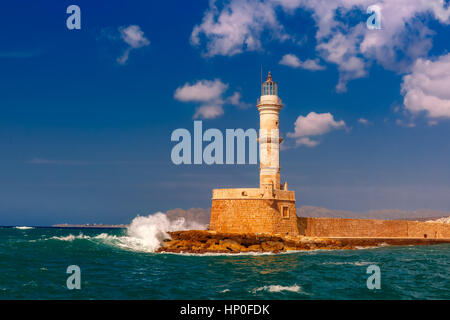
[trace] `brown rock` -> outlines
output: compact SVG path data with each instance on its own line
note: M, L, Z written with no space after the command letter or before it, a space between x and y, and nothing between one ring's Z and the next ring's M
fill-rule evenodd
M241 250L241 245L237 242L233 240L227 239L225 240L220 240L219 245L223 247L225 250L229 250L235 252L240 252Z
M283 250L284 246L282 242L278 241L267 241L262 243L261 242L261 246L264 251L270 251L272 252L279 251Z
M292 250L336 249L354 249L357 247L372 247L384 244L394 245L427 244L448 243L450 239L413 239L391 238L326 238L308 237L284 238L277 236L265 235L225 233L217 233L206 231L201 231L191 230L189 231L178 231L170 233L171 239L165 240L158 252L183 252L204 253L209 252L226 253L249 252L276 252Z
M254 252L261 252L262 250L261 245L259 244L254 244L256 245L251 245L247 247L247 251Z

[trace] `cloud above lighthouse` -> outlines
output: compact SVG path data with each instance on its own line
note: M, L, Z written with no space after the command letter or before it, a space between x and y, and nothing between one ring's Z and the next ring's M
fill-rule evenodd
M193 83L187 83L182 86L177 88L174 94L175 99L182 102L191 102L199 104L193 117L195 119L199 118L208 119L218 118L224 114L223 106L226 104L242 107L248 105L241 101L241 94L236 91L230 97L225 97L224 95L230 85L224 83L219 79L215 79L213 80L200 80Z
M295 132L287 133L287 137L294 138L296 142L296 146L302 146L313 147L317 146L321 142L315 137L323 135L329 132L334 130L345 129L347 124L342 120L336 121L331 113L321 113L311 112L306 116L299 116L296 121L294 131Z
M295 21L298 11L309 13L316 27L313 45L315 49L316 58L302 62L293 54L285 55L279 63L292 67L318 70L317 58L336 66L339 74L338 80L335 88L337 92L346 92L348 81L369 76L369 67L375 63L386 69L402 74L410 72L417 59L426 57L433 47L433 38L437 33L426 23L433 20L434 26L450 25L450 7L446 1L438 0L423 1L401 0L394 1L384 0L377 1L377 5L381 10L381 30L372 30L366 27L366 22L369 16L366 10L373 2L365 0L320 0L316 1L300 0L233 0L225 2L210 1L210 7L205 11L202 21L194 27L191 36L191 44L202 49L203 55L208 57L219 56L233 56L248 51L264 51L270 42L287 43L291 45L305 45L304 41L297 40L301 35L294 32L288 27L290 21Z

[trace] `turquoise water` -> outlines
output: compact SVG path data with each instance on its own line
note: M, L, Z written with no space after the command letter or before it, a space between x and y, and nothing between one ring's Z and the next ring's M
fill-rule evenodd
M356 250L300 252L287 254L198 256L192 255L160 254L136 251L129 241L123 241L126 231L121 230L37 228L25 230L10 228L0 228L0 299L7 299L450 299L450 245L390 247ZM67 277L66 270L69 265L78 265L81 270L81 290L68 290L66 286ZM366 273L367 266L377 264L381 270L381 289L369 290L365 282L370 275Z

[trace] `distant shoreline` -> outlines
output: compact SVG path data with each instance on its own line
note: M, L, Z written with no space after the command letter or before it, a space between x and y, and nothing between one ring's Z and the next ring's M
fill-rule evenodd
M56 224L51 226L51 227L60 228L81 228L100 229L123 229L127 228L127 225L123 224L115 225L111 224Z

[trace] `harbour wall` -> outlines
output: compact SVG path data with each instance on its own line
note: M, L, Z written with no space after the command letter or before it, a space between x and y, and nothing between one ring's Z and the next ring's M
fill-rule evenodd
M450 224L430 222L422 222L402 220L386 220L364 219L325 218L298 217L297 219L299 234L304 236L315 237L368 237L375 238L379 237L394 238L419 238L442 239L450 239Z

